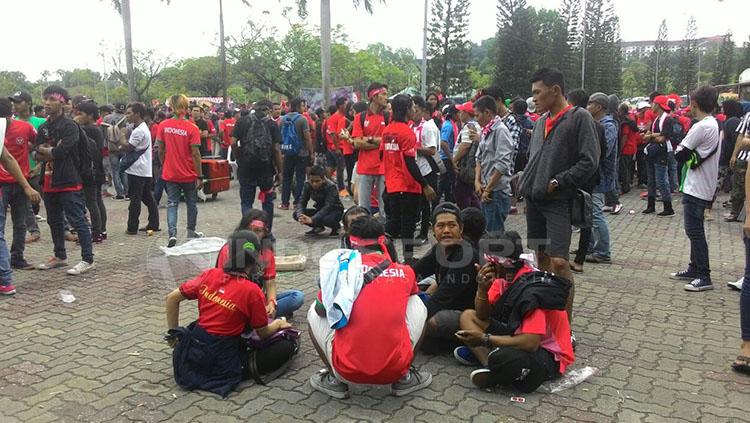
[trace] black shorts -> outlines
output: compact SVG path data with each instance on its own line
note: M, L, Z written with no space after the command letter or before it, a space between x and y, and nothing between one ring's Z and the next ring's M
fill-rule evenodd
M530 352L511 347L498 347L490 352L488 358L488 367L491 371L493 385L511 386L520 391L527 393L535 391L543 382L560 377L559 364L552 353L540 346L535 352Z
M328 150L330 151L326 151L325 156L325 166L329 168L337 168L339 159L339 157L335 152Z
M540 251L551 257L557 257L569 260L569 252L572 234L571 223L571 200L536 201L526 198L527 242L529 248Z

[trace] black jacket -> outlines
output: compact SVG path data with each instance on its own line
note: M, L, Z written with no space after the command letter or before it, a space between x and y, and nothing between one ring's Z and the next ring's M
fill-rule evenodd
M310 200L314 201L314 207L317 211L315 215L311 216L313 220L313 225L318 225L321 218L327 215L332 211L338 209L343 211L344 207L340 199L338 189L335 183L326 178L324 186L320 189L314 190L309 182L305 182L299 205L300 210L305 210Z
M51 186L54 188L65 188L75 186L83 183L79 174L79 154L80 130L78 125L71 119L65 116L62 116L54 121L48 120L39 127L36 142L36 146L44 144L48 146L52 146L52 154L54 158L52 165L53 165Z
M567 280L545 272L537 271L524 274L506 290L492 309L492 317L495 321L493 327L500 328L494 335L514 335L527 313L536 309L553 310L565 310L570 284Z
M102 153L104 146L104 134L100 127L93 125L82 126L82 128L93 142L88 144L89 157L92 159L94 172L94 183L99 185L106 183L106 175L103 164L102 157Z
M478 251L468 241L464 241L461 245L453 246L448 249L445 256L443 256L442 248L438 245L433 246L428 253L412 266L418 281L434 274L438 285L437 291L425 302L429 317L444 309L455 310L462 310L474 308L474 300L477 288L475 264L479 262L478 257ZM464 254L471 254L471 257L465 257Z

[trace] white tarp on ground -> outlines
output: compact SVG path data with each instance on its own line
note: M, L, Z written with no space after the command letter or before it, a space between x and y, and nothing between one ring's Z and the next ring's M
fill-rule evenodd
M193 239L183 244L171 248L163 247L165 246L159 247L165 254L167 256L179 256L199 254L214 253L220 251L226 241L225 239L217 237L207 237L205 238L201 238Z

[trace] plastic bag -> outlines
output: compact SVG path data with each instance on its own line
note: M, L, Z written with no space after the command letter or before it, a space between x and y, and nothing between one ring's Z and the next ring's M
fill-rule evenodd
M596 367L586 367L568 371L560 378L543 384L540 389L549 393L556 393L573 387L583 382L595 374L598 370Z
M73 303L76 299L75 297L70 291L66 290L60 290L58 294L58 297L65 303Z

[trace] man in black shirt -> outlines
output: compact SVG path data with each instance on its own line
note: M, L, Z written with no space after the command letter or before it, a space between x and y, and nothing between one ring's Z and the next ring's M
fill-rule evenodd
M300 201L293 215L296 220L302 224L313 228L305 235L312 235L317 234L323 231L325 227L331 228L330 236L337 236L343 214L344 208L339 197L337 186L334 182L326 178L326 169L320 165L316 165L310 171L307 182L305 184L302 192ZM314 208L307 208L307 205L311 198L314 202Z

